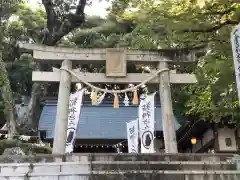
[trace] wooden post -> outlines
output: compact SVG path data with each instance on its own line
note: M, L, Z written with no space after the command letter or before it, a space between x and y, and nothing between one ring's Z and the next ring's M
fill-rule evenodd
M178 153L176 138L176 134L174 126L174 118L172 106L171 92L170 85L170 80L169 71L168 73L167 71L160 74L160 80L159 84L160 98L161 105L162 121L163 131L165 148L165 152L168 153ZM167 62L160 62L159 64L159 68L162 69L164 68L168 68L168 66Z
M71 75L67 72L63 70L60 70L60 79L59 88L58 99L57 110L55 126L54 140L52 153L55 154L64 154L65 152L66 139L67 135L68 115L69 104L69 100L71 85ZM62 67L68 69L72 69L72 62L69 60L64 60L62 63Z

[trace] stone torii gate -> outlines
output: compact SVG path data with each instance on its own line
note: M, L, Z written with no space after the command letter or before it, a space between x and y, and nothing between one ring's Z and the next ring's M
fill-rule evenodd
M195 61L195 53L172 50L156 50L152 51L148 50L132 50L119 48L115 49L77 49L57 47L52 47L29 44L21 44L21 48L27 49L33 51L33 58L40 63L61 64L62 68L64 68L57 71L49 72L33 71L32 76L32 80L36 82L59 82L59 87L57 111L55 129L53 148L53 154L65 154L65 143L67 134L68 112L70 89L71 82L79 82L79 80L68 72L63 69L67 69L76 73L81 79L91 83L138 84L149 78L151 74L145 73L127 73L126 67L128 62L143 64L158 64L158 69L164 69L168 68L168 63L182 63ZM188 84L197 82L196 78L194 74L179 74L174 71L164 71L148 83L153 84L159 84L161 108L162 113L164 141L165 145L165 153L178 153L177 149L176 134L173 121L173 114L171 94L170 83L179 84ZM77 69L73 69L75 64L88 63L95 63L101 61L106 61L106 73L85 73L81 72Z

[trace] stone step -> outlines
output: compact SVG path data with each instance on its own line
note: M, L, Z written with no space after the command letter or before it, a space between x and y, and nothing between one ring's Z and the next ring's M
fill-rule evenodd
M64 163L68 163L85 164L118 164L160 164L167 165L165 164L180 165L178 164L183 165L219 165L234 164L234 161L93 161L88 163L88 162L81 161L79 162L62 162Z
M88 154L90 155L86 158L90 161L99 161L103 160L108 161L225 161L233 157L233 154L110 154L106 155L94 154Z
M30 180L42 179L47 180L84 180L91 179L98 180L118 180L122 179L131 180L174 180L208 180L212 179L217 180L238 180L240 177L240 171L92 171L87 173L79 172L72 172L52 172L30 173L26 174L20 173L9 174L3 173L0 174L0 179L6 178L4 180L9 178L13 180L25 180L26 176Z
M162 153L146 154L115 154L117 153L111 154L112 153L106 154L100 154L102 153L96 154L88 154L82 153L82 154L60 155L50 155L42 154L31 156L24 156L14 155L10 157L8 156L0 156L0 163L12 163L17 162L15 163L32 162L54 162L58 161L69 162L76 162L84 160L87 161L225 161L229 159L233 158L234 154L166 154Z
M72 165L117 165L127 165L125 164L134 165L134 164L141 165L188 165L192 166L197 165L207 165L218 166L231 165L235 165L235 161L231 160L232 161L90 161L69 162L50 162L30 163L4 163L0 164L0 167L15 167L35 165L38 166L42 166L47 165L45 166Z
M197 171L224 170L222 171L229 170L227 171L233 170L232 171L236 170L236 165L232 162L216 162L212 165L211 162L153 162L130 162L132 161L124 162L120 161L118 162L94 161L92 162L64 162L42 163L18 163L0 164L0 174L4 174L27 173L31 172L38 173L48 173L55 172L53 173L64 172L73 172L77 173L94 172L115 172L113 171L120 172L129 171L133 172L138 171L149 171L153 172L157 171L161 172L170 171L187 171L185 170Z
M198 168L204 165L210 166L211 162L195 162L197 161L181 162L176 161L170 162L160 162L153 161L147 162L141 161L135 162L129 161L125 162L121 161L118 162L95 161L91 162L64 162L42 163L10 163L0 164L0 180L25 180L26 176L30 180L44 179L45 180L104 180L151 180L211 180L240 180L240 171L227 169L221 169L223 167L231 166L235 166L233 162L215 162L215 164L210 167L212 169L204 170ZM189 166L181 170L177 170L173 168L169 170L169 166L174 166L172 167L179 165ZM145 167L146 163L151 166L154 166L152 170ZM141 168L132 168L135 164L133 163L137 163ZM105 167L101 171L101 168L94 169L94 166ZM122 167L126 166L128 168L122 168L116 167L116 163ZM216 165L219 168L214 169ZM164 169L164 166L168 166L167 168ZM125 164L129 162L129 166ZM220 169L218 166L222 166ZM106 166L108 166L108 170Z
M188 161L183 162L177 161L168 162L164 161L148 161L150 162L144 161L93 161L90 166L92 170L154 170L181 170L185 169L198 170L220 170L218 169L227 170L236 170L236 164L232 162L218 162Z

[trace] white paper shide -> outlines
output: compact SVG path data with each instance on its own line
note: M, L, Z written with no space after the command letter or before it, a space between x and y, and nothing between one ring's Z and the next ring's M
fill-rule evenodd
M238 91L239 104L240 102L240 24L238 25L237 25L235 29L233 31L231 35L231 40L233 56L234 63L235 69L236 82Z
M141 145L141 153L154 153L154 129L155 125L154 120L155 122L154 111L154 102L155 92L154 94L148 95L147 95L145 99L141 100L139 107L139 126Z
M84 92L84 90L82 90L80 91L70 95L69 107L68 116L68 126L67 133L66 148L65 152L68 153L74 152L73 151L74 143L76 135L76 133L79 121L81 109L83 96Z
M128 153L138 153L138 133L139 135L138 126L138 120L133 120L129 122L127 122L127 132L128 148Z

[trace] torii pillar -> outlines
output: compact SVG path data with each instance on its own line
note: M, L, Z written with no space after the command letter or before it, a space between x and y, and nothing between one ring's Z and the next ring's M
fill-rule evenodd
M59 88L58 99L56 116L55 129L53 145L52 153L55 154L63 154L65 153L66 143L65 143L67 136L67 132L68 120L69 101L71 86L71 74L63 70L60 70L60 79ZM71 70L72 68L72 62L69 60L64 60L62 63L62 68L65 68Z
M165 71L167 72L163 72L158 76L160 77L159 88L160 93L161 111L162 118L163 134L164 138L165 150L166 153L176 153L178 152L176 136L176 133L174 125L174 119L172 104L171 92L170 83L170 77L169 72ZM167 62L160 62L159 65L159 69L169 68Z

